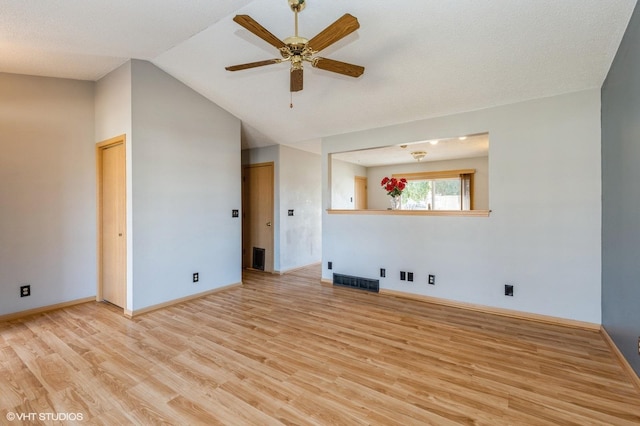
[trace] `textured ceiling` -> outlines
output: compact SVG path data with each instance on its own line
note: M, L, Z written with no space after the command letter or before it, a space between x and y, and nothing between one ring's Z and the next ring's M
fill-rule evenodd
M323 56L367 67L363 76L355 79L306 66L304 91L293 94L294 109L289 109L288 64L280 64L232 73L224 70L225 66L279 57L275 49L232 21L234 14L248 14L281 39L294 34L293 17L286 0L116 0L108 1L89 0L0 0L0 72L6 72L90 80L97 80L130 58L148 60L243 120L243 145L254 147L282 143L314 150L320 137L471 110L602 86L637 0L429 0L408 3L377 0L308 0L306 9L300 14L300 35L309 39L347 11L359 19L360 29L322 52Z

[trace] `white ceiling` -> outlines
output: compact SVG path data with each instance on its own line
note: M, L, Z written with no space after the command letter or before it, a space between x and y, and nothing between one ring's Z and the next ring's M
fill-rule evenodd
M300 14L300 35L309 39L346 12L358 17L361 29L321 52L321 56L365 66L365 74L356 79L305 66L305 89L293 95L294 109L289 109L288 64L279 64L232 73L225 70L225 66L279 57L275 49L232 21L234 14L248 14L281 39L294 34L293 17L286 0L99 0L0 0L0 72L5 72L89 80L97 80L130 58L148 60L243 120L243 147L257 147L279 143L315 150L321 137L581 90L601 87L637 0L426 0L408 3L377 0L308 0L306 9Z

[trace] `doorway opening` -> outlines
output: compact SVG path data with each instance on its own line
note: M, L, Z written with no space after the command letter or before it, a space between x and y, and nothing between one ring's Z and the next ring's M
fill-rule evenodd
M242 223L243 237L243 268L248 268L261 270L273 273L274 266L274 162L248 165L243 167L242 189L243 207ZM256 255L254 247L262 250L262 254Z

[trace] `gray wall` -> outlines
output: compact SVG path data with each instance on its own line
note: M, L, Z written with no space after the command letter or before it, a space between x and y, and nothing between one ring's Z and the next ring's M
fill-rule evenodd
M132 113L133 253L133 309L136 310L228 285L241 282L241 219L232 217L232 209L241 209L241 189L240 121L230 114L148 62L132 60ZM193 272L200 272L200 283L192 283Z
M132 90L131 85L131 61L128 61L105 76L96 83L95 105L95 138L96 142L102 141L124 134L126 135L127 139L131 139L131 125L132 121L131 106L131 94ZM129 150L126 154L131 154Z
M489 217L460 217L323 214L323 278L330 279L332 272L376 278L380 268L387 268L386 278L381 278L381 288L482 305L601 324L601 220L600 89L593 89L569 94L336 136L323 139L323 208L330 208L331 198L328 174L328 153L389 145L390 139L399 144L419 140L437 139L454 135L489 132L491 140L489 159ZM414 271L416 281L412 283L399 280L399 271ZM514 297L504 297L504 286L507 282L515 285ZM436 274L436 286L429 286L426 282L428 274ZM326 269L328 260L333 262L333 271Z
M620 47L602 89L602 183L603 187L602 202L602 303L603 325L635 371L640 375L640 358L637 345L640 334L640 264L639 260L640 246L640 7L637 5Z
M231 210L240 208L240 121L148 62L132 60L95 83L0 73L0 310L0 315L96 296L96 236L95 143L122 134L127 135L127 232L129 236L127 272L127 310L136 310L236 283L241 281L241 219L231 217ZM19 285L32 284L32 297L19 298ZM200 283L192 283L192 272L200 272Z
M0 73L0 315L96 296L96 223L94 127L94 82L26 76ZM32 296L23 298L19 297L20 284L31 284Z

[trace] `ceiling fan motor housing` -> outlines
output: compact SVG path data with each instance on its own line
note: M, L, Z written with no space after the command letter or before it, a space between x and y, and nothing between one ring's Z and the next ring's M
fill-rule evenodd
M294 12L298 12L302 11L305 7L306 5L306 1L304 0L288 0L290 7Z

